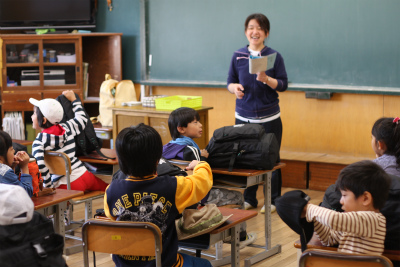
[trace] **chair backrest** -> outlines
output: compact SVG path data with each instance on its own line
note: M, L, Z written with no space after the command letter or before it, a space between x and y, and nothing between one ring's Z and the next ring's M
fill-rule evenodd
M155 224L147 222L115 221L96 219L90 219L83 225L82 230L83 243L84 265L85 267L89 267L88 251L107 253L122 255L147 256L155 256L156 266L161 266L162 238L162 234L160 230Z
M63 152L49 151L45 151L44 154L44 158L45 164L49 170L51 174L60 175L65 175L67 180L67 189L70 190L71 188L70 184L71 164L70 158L64 153Z
M303 252L300 258L299 267L315 267L319 266L330 267L341 267L345 266L360 267L393 267L392 263L389 259L384 256L372 255L360 254L340 253L342 252L324 250L316 249L308 249Z

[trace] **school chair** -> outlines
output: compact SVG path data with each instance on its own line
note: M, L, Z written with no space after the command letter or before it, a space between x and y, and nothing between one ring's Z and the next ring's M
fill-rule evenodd
M317 267L321 266L328 267L341 267L345 266L360 267L393 267L392 263L386 256L373 255L359 254L343 253L335 251L315 249L308 249L303 252L300 258L299 267Z
M64 235L67 238L74 239L79 241L83 240L80 237L73 236L73 230L74 230L82 226L84 222L91 218L92 218L92 201L96 199L104 197L104 192L100 191L93 191L89 192L85 192L83 196L78 197L74 198L70 201L69 224L66 228L66 232L72 233ZM61 152L49 151L45 151L44 156L45 165L48 167L51 174L61 175L65 175L67 180L67 189L71 190L70 180L71 168L71 164L70 159L65 153ZM73 206L81 203L85 203L85 220L79 221L73 221ZM75 245L74 246L66 247L66 254L68 255L76 253L82 251L82 245Z
M382 254L383 256L387 258L392 262L394 266L400 266L400 250L391 250L385 249ZM320 244L313 242L309 242L307 245L307 250L314 249L312 250L317 250L332 251L337 252L337 247L334 247L324 246ZM298 240L294 242L294 247L297 248L297 259L300 259L301 255L302 255L301 250L301 245L300 240Z
M110 253L110 254L138 256L155 257L157 267L161 267L162 239L162 234L160 230L155 224L148 222L114 221L101 219L90 219L83 225L82 229L83 247L84 267L89 267L89 261L88 252L89 250L93 252L93 262L96 267L95 252Z

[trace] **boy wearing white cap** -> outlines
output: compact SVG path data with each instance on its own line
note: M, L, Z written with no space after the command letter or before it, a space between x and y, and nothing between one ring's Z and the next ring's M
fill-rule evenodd
M75 142L74 137L80 133L85 128L88 118L83 110L81 102L77 100L75 94L71 89L62 93L72 104L75 117L64 123L59 123L63 120L64 112L62 105L56 99L49 99L37 100L30 97L29 102L34 105L34 113L32 116L33 128L40 131L32 145L32 153L35 158L44 179L44 185L47 187L55 187L63 189L67 188L66 176L51 175L44 162L44 151L56 151L66 153L71 161L71 172L70 181L72 190L89 191L105 191L108 184L98 178L88 171L81 161L75 155Z

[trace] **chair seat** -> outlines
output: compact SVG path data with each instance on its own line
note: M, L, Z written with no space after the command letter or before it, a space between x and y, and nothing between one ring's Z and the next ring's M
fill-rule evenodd
M400 261L400 251L398 250L387 250L385 249L382 255L390 259L390 260L399 261ZM320 245L307 244L307 249L317 249L333 251L337 251L337 247L319 246ZM294 247L298 249L301 249L301 245L300 240L298 240L294 242Z

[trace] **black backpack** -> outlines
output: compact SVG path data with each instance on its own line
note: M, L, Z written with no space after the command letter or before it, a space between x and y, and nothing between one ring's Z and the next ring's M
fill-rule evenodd
M226 126L215 130L206 149L209 154L207 161L211 167L226 168L231 172L233 168L256 169L262 169L269 170L273 169L278 159L279 153L279 145L275 136L273 133L265 133L263 126L256 124L240 124L232 126Z
M63 257L64 238L60 235L55 233L54 230L52 221L35 211L31 220L27 223L8 225L0 225L0 265L3 267L20 267L24 266L37 267L62 267L67 266Z
M102 144L102 140L97 137L95 132L94 127L85 109L83 108L84 111L88 120L84 130L80 134L75 137L76 150L75 153L76 157L83 156L93 158L87 154L95 151L105 160L111 158L106 156L100 151ZM64 110L64 116L61 122L62 124L69 120L75 117L73 110L72 102L69 101L64 95L60 95L55 99L60 102ZM81 101L78 95L76 93L75 95L78 101Z

